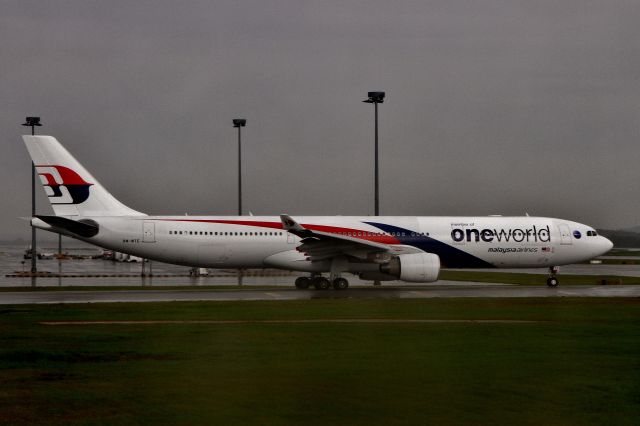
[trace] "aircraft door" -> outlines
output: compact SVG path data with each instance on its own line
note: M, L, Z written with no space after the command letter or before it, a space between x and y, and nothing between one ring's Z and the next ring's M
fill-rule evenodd
M153 222L143 222L143 242L147 243L151 243L156 242L155 237L155 223Z
M295 237L292 233L288 232L287 233L287 242L288 244L292 244L295 243Z
M564 245L571 245L572 243L572 238L570 229L568 225L566 224L559 224L558 227L560 232L561 240L561 244Z

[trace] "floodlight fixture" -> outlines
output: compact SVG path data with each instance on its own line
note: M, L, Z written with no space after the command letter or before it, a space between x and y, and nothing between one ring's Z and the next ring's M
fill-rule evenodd
M368 99L362 101L365 103L383 103L384 101L385 96L385 92L381 91L370 91L372 92L368 92Z
M32 135L36 134L35 133L35 129L33 129L37 126L43 126L40 122L40 117L26 117L25 123L21 125L24 126L31 127L32 131Z

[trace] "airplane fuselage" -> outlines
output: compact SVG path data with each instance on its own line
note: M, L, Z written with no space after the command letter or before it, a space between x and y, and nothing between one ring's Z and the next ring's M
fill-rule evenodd
M391 246L394 254L424 252L437 254L444 268L495 268L546 267L585 261L598 255L611 244L588 226L574 222L543 217L373 217L326 216L322 217L298 217L300 224L309 229ZM95 245L145 258L182 265L218 268L258 268L271 267L313 272L327 270L327 264L307 260L305 254L296 250L300 243L300 238L284 230L280 218L276 216L224 217L198 216L137 216L133 217L96 217L84 218L98 222L100 231L96 236L82 239ZM354 265L349 269L358 269L358 265ZM48 225L40 224L46 230Z

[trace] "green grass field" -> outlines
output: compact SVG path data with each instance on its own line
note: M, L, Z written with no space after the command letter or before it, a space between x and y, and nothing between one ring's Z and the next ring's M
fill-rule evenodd
M640 300L636 299L549 299L323 300L284 302L166 303L0 307L0 424L308 424L312 425L479 424L549 425L554 424L638 424L640 413ZM42 325L42 321L100 321L151 321L147 323L64 325ZM156 323L152 321L195 321L222 321L218 323ZM377 319L381 322L329 322L336 320ZM435 322L389 321L385 320L439 320Z

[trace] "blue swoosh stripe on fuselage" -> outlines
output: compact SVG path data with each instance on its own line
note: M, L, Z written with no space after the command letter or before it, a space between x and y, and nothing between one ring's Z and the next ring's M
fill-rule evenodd
M464 251L424 235L420 235L410 236L413 231L387 224L371 222L363 222L378 228L387 233L396 233L395 238L399 240L401 244L412 246L429 253L437 254L443 267L456 268L495 268L494 265ZM402 232L406 236L397 236Z

